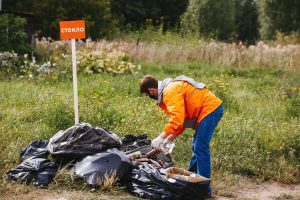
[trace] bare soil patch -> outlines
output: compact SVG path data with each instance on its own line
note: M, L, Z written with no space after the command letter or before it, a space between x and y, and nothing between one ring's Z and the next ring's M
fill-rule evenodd
M101 191L93 192L72 190L68 190L64 188L58 189L39 189L29 186L18 184L6 184L6 191L2 193L0 199L11 200L84 200L86 199L91 200L95 199L110 200L117 200L121 199L125 200L137 200L141 198L133 196L121 189L114 189L111 191ZM229 184L228 187L223 187L218 190L212 199L221 200L239 199L246 200L300 200L300 184L284 184L271 181L260 183L256 183L252 181L246 180L248 181L242 180L237 184L233 185Z
M300 184L285 184L272 181L267 181L269 182L265 182L257 184L253 182L243 182L239 187L235 186L232 186L226 189L218 191L215 199L219 200L234 199L260 200L281 200L285 199L296 200L300 200Z

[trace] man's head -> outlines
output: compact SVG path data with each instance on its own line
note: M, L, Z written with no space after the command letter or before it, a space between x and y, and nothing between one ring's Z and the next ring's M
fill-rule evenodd
M145 94L151 98L157 100L158 98L158 80L154 77L150 75L146 75L140 82L140 92L144 94Z

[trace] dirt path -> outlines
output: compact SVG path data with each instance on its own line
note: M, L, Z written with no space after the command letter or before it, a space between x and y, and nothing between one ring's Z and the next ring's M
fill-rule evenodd
M275 200L273 199L280 200L287 199L296 200L300 200L300 184L294 185L288 184L284 184L271 181L270 181L259 184L257 184L250 182L249 182L242 187L238 189L235 189L235 191L231 191L227 197L222 195L222 191L219 191L220 195L216 195L216 200L240 199L267 200ZM235 188L231 188L228 190L232 190Z
M122 199L127 200L139 200L140 198L135 197L125 192L121 189L108 192L100 192L93 193L85 191L71 190L67 190L63 188L59 189L37 189L33 187L29 187L25 185L13 184L9 184L6 191L1 196L0 194L0 199L11 200L79 200L101 199L106 200L118 200ZM243 180L242 184L229 186L219 190L215 196L212 200L230 200L234 199L253 200L300 200L300 184L295 185L287 184L283 184L271 181L258 184L248 181L244 182Z

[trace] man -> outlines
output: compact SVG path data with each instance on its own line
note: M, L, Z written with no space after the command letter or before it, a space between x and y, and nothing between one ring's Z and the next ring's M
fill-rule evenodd
M140 92L145 94L149 97L156 100L160 108L164 110L169 117L169 122L165 125L164 129L160 135L152 141L152 147L156 149L160 149L161 145L172 142L175 139L187 128L192 128L196 130L194 136L192 146L192 157L190 162L189 171L194 172L202 176L209 178L211 177L211 171L210 150L209 145L215 128L223 115L224 107L221 100L210 91L207 89L205 84L199 83L188 77L184 76L180 76L173 79L169 78L159 81L154 77L150 75L146 75L140 82ZM209 194L211 194L211 187L209 187Z

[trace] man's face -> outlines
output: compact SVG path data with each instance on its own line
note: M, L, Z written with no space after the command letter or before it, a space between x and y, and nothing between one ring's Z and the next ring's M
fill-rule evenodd
M158 99L158 90L154 88L150 88L149 87L148 92L146 95L150 98L156 100Z

